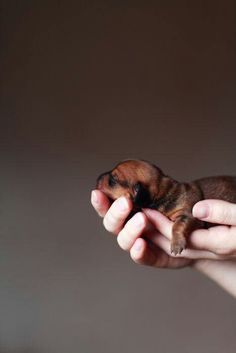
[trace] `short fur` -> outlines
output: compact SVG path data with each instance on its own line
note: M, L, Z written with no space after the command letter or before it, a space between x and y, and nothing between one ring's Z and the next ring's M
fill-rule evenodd
M97 180L97 188L106 194L112 201L123 195L133 201L133 210L132 215L144 208L150 208L158 210L174 222L172 233L171 250L175 255L180 254L186 247L186 242L189 234L194 230L198 228L202 228L206 225L192 216L192 208L195 203L204 199L219 199L231 202L236 203L236 177L226 176L219 176L209 177L186 183L181 183L166 175L156 166L146 161L140 160L127 160L118 164L111 171L101 174Z

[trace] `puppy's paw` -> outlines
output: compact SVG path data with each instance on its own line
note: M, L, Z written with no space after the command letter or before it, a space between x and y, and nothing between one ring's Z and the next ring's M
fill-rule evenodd
M180 237L172 239L171 244L171 253L173 253L176 257L176 255L181 254L181 253L186 247L186 239L183 237Z

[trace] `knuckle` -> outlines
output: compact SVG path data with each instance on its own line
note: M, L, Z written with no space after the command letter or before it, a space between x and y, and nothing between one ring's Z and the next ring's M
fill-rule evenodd
M227 209L223 208L221 212L221 220L223 224L229 224L230 222L231 217L231 213L230 209Z
M209 215L208 219L218 223L220 224L224 224L229 225L234 224L234 223L236 219L236 214L234 205L224 202L222 205L222 203L218 203L211 205L211 207L209 209Z
M215 222L216 219L219 218L219 215L222 219L222 212L219 213L219 209L218 211L217 207L214 206L214 208L211 204L209 205L208 206L208 213L209 211L207 218L207 220L214 222Z

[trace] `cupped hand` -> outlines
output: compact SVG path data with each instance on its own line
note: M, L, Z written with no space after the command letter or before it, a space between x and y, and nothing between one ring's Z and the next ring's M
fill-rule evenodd
M229 293L236 298L236 223L235 219L236 205L217 200L207 200L201 201L194 206L193 211L193 215L198 218L208 222L216 223L221 225L206 229L200 229L193 232L188 239L188 248L183 251L180 255L175 256L170 253L170 245L173 223L158 211L149 209L144 209L140 212L136 213L128 222L125 222L132 209L132 204L130 200L123 198L118 199L111 204L106 196L100 190L93 190L91 202L98 214L102 217L105 228L109 231L117 235L117 240L120 247L124 250L130 252L131 257L136 263L161 268L170 268L175 269L190 266L206 275L217 283Z
M204 200L195 204L192 211L194 217L212 224L213 226L207 229L200 229L193 231L188 240L188 249L185 250L178 256L187 258L196 259L223 260L232 259L236 259L236 204L235 204L220 200ZM161 235L153 235L152 241L170 255L170 242L173 223L161 214L154 210L147 209L143 211Z
M196 259L223 260L236 258L236 205L222 200L203 200L194 205L192 212L194 217L212 224L214 226L207 229L199 229L194 231L190 236L188 240L188 249L185 250L178 256L187 258ZM155 210L145 209L143 211L161 235L153 234L152 241L170 255L170 242L173 223L161 214Z
M166 238L155 229L155 226L146 214L142 212L136 213L129 221L125 223L126 219L132 210L132 201L122 197L116 200L111 205L105 194L98 190L93 190L91 197L91 203L100 217L103 217L103 224L106 230L116 235L118 244L122 249L129 252L131 257L136 263L161 268L179 268L191 265L192 259L188 258L174 257L168 254L155 242L157 238L161 237ZM160 215L158 211L153 211L158 213Z
M132 258L135 262L160 267L182 267L190 264L191 260L203 259L222 260L235 257L236 253L236 205L231 203L219 200L206 200L198 202L193 209L193 216L202 220L213 223L222 224L217 226L206 229L200 229L193 232L188 241L188 249L184 250L180 255L175 256L170 253L170 244L173 222L168 219L158 211L149 209L144 209L136 214L126 223L124 222L132 209L132 202L124 197L119 198L111 204L105 194L98 190L93 190L91 201L93 206L99 215L104 218L103 223L106 230L116 235L119 246L124 250L129 251Z

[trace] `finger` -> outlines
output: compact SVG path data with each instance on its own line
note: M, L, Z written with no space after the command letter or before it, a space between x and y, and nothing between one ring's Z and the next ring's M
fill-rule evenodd
M149 248L147 242L142 238L138 238L135 242L130 251L130 255L131 257L136 263L150 266L154 266L156 264L157 258L156 254Z
M150 222L152 223L159 232L169 239L171 239L172 235L172 231L173 221L172 223L169 219L159 212L155 210L149 209L144 209L142 210L147 217Z
M143 213L139 212L138 212L126 223L124 227L119 233L117 239L117 241L120 247L124 250L129 251L133 245L136 239L140 237L142 233L146 232L145 231L148 227L148 222L146 217Z
M147 241L139 237L135 242L133 246L130 251L130 255L134 262L144 265L151 266L159 268L180 268L186 266L192 262L188 259L180 258L171 258L164 252L160 249L156 247L150 246Z
M200 201L194 205L192 212L193 216L202 220L210 222L219 224L232 225L236 225L236 204L235 204L220 200L202 200L204 201Z
M226 255L230 256L236 254L236 228L227 226L216 226L208 229L202 229L196 230L190 235L189 240L189 244L196 249L206 250L214 253L218 255Z
M91 194L91 202L96 211L100 217L104 217L108 210L110 206L110 203L108 199L104 193L98 190L93 190Z
M103 220L103 223L106 230L113 233L118 234L122 227L127 217L132 209L132 201L124 197L121 197L116 200L115 200L111 206L108 210Z
M170 242L167 238L160 234L159 235L153 238L151 238L151 241L160 248L171 257L177 258L185 258L194 260L199 259L224 260L228 257L224 256L223 256L215 254L209 251L190 249L184 249L181 253L181 254L174 255L170 250Z

